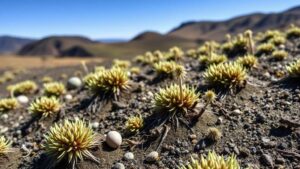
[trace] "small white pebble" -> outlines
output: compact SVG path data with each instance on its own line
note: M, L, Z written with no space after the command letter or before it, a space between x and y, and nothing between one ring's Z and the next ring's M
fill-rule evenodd
M145 160L148 162L154 162L158 160L159 160L159 155L157 151L153 151L151 152L146 156Z
M110 147L115 149L119 147L122 143L122 138L120 133L116 131L112 131L108 132L108 133L106 137L106 142L109 147L110 145Z
M124 158L127 160L133 160L134 158L134 154L132 152L128 152L124 154Z
M68 88L73 89L78 88L82 86L82 82L80 78L76 77L72 77L68 80L67 84Z
M23 104L27 104L29 101L28 97L24 95L19 95L21 96L17 96L17 99L19 103Z
M67 99L68 101L73 99L73 96L70 94L66 94L65 97L66 101Z
M113 169L125 169L125 168L124 164L120 163L116 163L113 167Z
M9 117L8 116L7 114L3 114L1 117L1 119L5 120Z
M99 122L93 122L92 124L92 128L97 129L99 126L100 125Z
M242 111L238 110L240 109L235 109L233 112L234 115L239 115L243 114Z

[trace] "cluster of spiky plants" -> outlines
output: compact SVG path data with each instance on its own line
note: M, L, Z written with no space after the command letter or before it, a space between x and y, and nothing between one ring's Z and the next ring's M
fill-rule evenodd
M209 139L212 141L216 142L220 140L222 136L222 134L219 130L219 129L214 127L210 127L208 130L207 137Z
M227 61L229 59L225 56L227 55L219 55L214 53L210 55L211 56L205 55L199 56L199 60L200 64L208 66L209 65L213 64L217 64L222 63Z
M49 83L54 81L52 77L48 76L44 76L41 81L44 83Z
M222 87L229 88L241 86L245 83L247 75L245 68L242 65L235 62L230 62L226 63L222 63L217 65L212 65L208 67L204 73L204 78L206 82L210 85L220 86Z
M113 65L111 66L116 67L118 67L122 69L128 69L129 68L131 64L130 61L124 60L114 59L113 61Z
M247 38L246 38L241 34L239 34L236 38L232 39L230 37L230 41L227 42L222 45L222 51L227 55L231 57L234 56L241 55L245 55L247 53L248 49L248 47L249 43Z
M276 30L267 30L267 31L263 33L258 35L260 37L257 37L260 42L262 43L266 43L272 41L272 39L276 38L277 37L282 37L282 33L280 31Z
M3 98L5 99L0 99L0 113L5 113L9 111L17 109L19 106L20 108L20 105L18 101L16 100L18 99L12 98Z
M277 50L273 52L272 55L272 59L279 61L281 61L287 58L288 57L288 53L286 51L282 50Z
M143 55L139 55L135 57L134 61L138 62L139 63L145 64L149 64L151 65L158 62L163 58L161 57L164 57L162 53L159 51L157 51L153 53L148 51L149 52L147 52Z
M60 111L61 107L61 103L59 101L56 97L47 97L43 96L43 97L37 99L31 103L28 109L31 113L35 116L46 118L52 116L56 114Z
M18 95L25 94L31 94L35 92L38 88L37 84L33 81L29 80L25 80L27 81L20 82L16 84L8 86L7 89L14 94Z
M257 52L255 53L259 56L265 54L263 55L267 55L272 54L272 53L275 49L275 48L274 44L270 43L262 43L264 44L260 44L257 48Z
M238 161L237 160L235 155L232 155L226 159L222 156L217 155L214 151L208 153L207 157L205 157L201 155L200 159L196 159L192 158L190 162L186 165L182 164L180 168L181 169L240 169L240 166Z
M253 55L247 55L243 57L237 57L239 58L235 61L240 64L246 68L249 69L256 66L258 63L258 62L257 58Z
M118 95L119 95L121 91L126 90L129 88L129 80L127 72L120 68L113 68L111 69L102 71L90 74L89 76L84 79L85 83L88 88L92 91L97 93L98 92L112 93Z
M45 143L42 145L45 149L46 154L50 156L54 161L58 163L62 160L66 160L73 165L73 169L78 160L82 160L85 158L91 159L98 162L97 158L89 151L96 146L100 143L99 142L97 134L92 130L91 126L87 124L81 120L70 121L65 119L64 122L59 124L55 124L51 127L49 132L45 136Z
M295 26L296 25L291 25L289 29L287 30L286 34L286 38L290 40L292 40L300 38L300 28Z
M170 47L169 52L167 56L167 59L170 60L175 60L175 61L183 58L184 54L184 53L181 48L180 48L176 46L171 48Z
M286 68L288 72L290 77L299 78L300 76L300 59L299 59L295 61L294 62L289 64Z
M159 92L155 94L154 99L154 108L160 112L165 112L173 114L174 113L181 113L185 114L189 111L194 109L199 100L199 96L200 94L196 92L196 90L185 85L182 86L182 89L179 85L175 84L173 84L165 88L159 90Z
M12 151L11 146L11 142L4 137L5 136L0 136L0 154L2 155Z
M139 67L131 67L130 70L131 75L132 74L136 74L137 75L141 73L141 71Z
M66 93L66 89L64 84L59 82L51 82L49 83L45 83L44 86L44 93L45 95L50 97L51 96L59 97L60 96Z
M283 36L277 36L279 37L275 37L270 40L269 43L276 45L274 46L279 46L285 44L286 42L286 38Z
M156 63L153 65L154 69L157 73L159 75L164 75L172 77L177 69L179 69L184 66L175 63L177 62L169 61L163 61Z
M186 51L186 53L187 57L196 58L198 57L198 54L196 50L194 49L190 49Z
M205 92L204 96L206 101L210 103L214 101L215 101L216 97L217 97L215 92L213 90L209 90Z
M209 55L214 52L218 49L220 48L220 44L214 41L207 41L209 42L205 42L204 45L203 45L197 49L197 54L200 55Z
M142 116L140 115L138 116L134 116L127 119L129 120L127 120L125 125L127 130L133 133L135 133L139 131L144 126L144 122Z

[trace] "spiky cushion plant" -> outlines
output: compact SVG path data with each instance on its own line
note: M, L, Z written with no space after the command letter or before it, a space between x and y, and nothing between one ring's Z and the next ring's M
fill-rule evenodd
M0 139L0 155L7 154L5 153L12 152L11 146L11 142L8 140L3 136L1 136Z
M36 83L33 81L28 80L21 82L7 87L8 91L9 91L16 95L27 94L31 94L35 92L38 88Z
M277 61L281 61L287 58L288 57L288 53L286 51L282 50L277 50L273 52L272 55L272 59L276 60Z
M300 59L299 59L294 62L290 64L286 67L287 71L288 72L290 77L295 78L299 78L300 76Z
M277 37L281 37L282 36L281 32L280 32L277 30L268 30L264 33L263 33L259 39L260 42L265 43L269 42L273 39Z
M204 55L199 57L199 61L201 65L202 64L207 66L213 64L217 64L222 63L227 61L229 59L225 56L227 55L219 55L214 53L212 54L211 55L211 56Z
M267 55L271 54L275 49L275 48L274 44L270 43L262 43L264 44L260 44L257 48L257 50L256 54L259 56L264 54Z
M9 111L17 109L19 106L20 108L20 105L18 101L14 98L3 98L5 99L0 99L0 113L5 113Z
M84 121L80 120L72 121L66 120L60 124L56 124L50 128L50 131L46 133L45 138L45 142L43 146L47 155L51 157L55 163L57 163L64 159L68 161L69 164L72 164L73 168L74 169L77 161L86 158L94 160L96 162L98 162L97 158L90 152L91 149L99 145L100 141L98 139L98 135L92 130L91 126L85 123Z
M125 125L127 130L133 133L136 133L137 132L143 127L144 123L143 118L140 116L135 116L131 117L127 120Z
M172 61L164 61L156 63L153 66L155 71L156 71L159 76L164 76L173 77L174 74L176 70L180 69L184 69L184 67L183 66L176 63Z
M231 62L227 63L223 63L216 65L212 65L207 68L203 75L206 82L210 85L218 86L226 88L232 88L239 87L243 86L246 80L247 74L245 69L242 65L235 62Z
M199 93L196 92L194 88L190 88L184 85L182 87L182 93L179 85L174 84L162 89L160 89L158 93L155 94L154 99L154 107L157 111L162 112L166 112L172 114L180 113L185 114L194 109L199 100Z
M291 27L287 30L286 34L286 38L290 40L292 40L300 38L300 28L293 25L291 25Z
M61 108L61 105L58 99L55 97L47 98L49 97L42 97L35 100L35 101L31 103L28 109L34 116L39 116L45 118L49 117L59 112Z
M200 159L196 159L192 158L189 164L185 165L182 164L181 167L178 168L183 169L240 169L240 166L238 161L237 160L235 155L232 155L226 159L222 156L217 155L214 151L213 152L209 152L207 157L205 157L201 155Z
M50 82L52 83L48 83L44 84L44 94L47 96L53 96L58 97L66 93L66 90L64 84L59 82Z
M118 67L122 69L126 69L130 67L131 63L129 61L125 60L122 60L116 59L114 60L113 61L113 67Z
M168 58L166 59L171 60L176 60L174 61L181 59L182 59L183 55L184 57L184 52L179 47L175 46L175 47L170 48Z
M252 55L247 55L243 57L239 57L236 61L238 63L245 67L245 68L250 69L253 67L255 67L258 63L258 61L256 57Z

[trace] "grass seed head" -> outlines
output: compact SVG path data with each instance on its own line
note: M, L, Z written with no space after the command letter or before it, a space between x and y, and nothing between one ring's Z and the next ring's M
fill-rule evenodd
M125 125L127 130L133 133L137 132L143 127L144 123L143 118L140 116L135 116L131 117L127 120L126 125Z
M47 96L53 96L58 97L66 93L66 90L64 84L59 82L50 82L52 83L48 83L44 84L44 94Z
M297 78L299 78L300 76L300 59L297 60L287 66L286 68L288 72L290 77Z
M243 57L240 57L235 61L240 64L246 68L249 69L257 65L258 63L258 61L256 57L252 55L247 55Z
M5 154L12 151L11 146L11 142L4 137L5 136L0 136L0 154Z
M246 71L243 66L235 62L230 62L228 63L223 63L216 65L212 65L208 67L204 73L204 77L206 82L211 85L221 86L227 88L242 86L246 80L247 75Z
M79 160L83 160L83 158L88 158L97 161L96 157L91 154L90 149L98 145L99 143L98 137L96 133L92 130L91 126L80 120L72 121L66 120L60 124L55 124L51 127L49 132L46 133L45 138L45 143L42 145L45 149L46 154L53 158L59 162L64 159L67 159L69 163L73 163L73 165Z
M35 82L30 80L28 80L12 85L8 86L7 89L10 92L12 92L17 95L26 94L31 94L35 92L38 88L36 83Z
M213 152L209 152L207 157L205 157L201 155L200 159L196 159L192 158L190 163L186 165L182 165L180 169L240 169L240 167L239 163L234 155L231 156L226 159L222 156L217 155L214 151Z
M176 84L174 84L159 90L159 92L154 95L154 108L160 112L162 112L166 111L170 113L186 113L190 110L191 110L195 107L199 100L199 95L195 90L194 88L190 88L184 85L182 87L182 94L181 96L180 90L180 86Z
M0 99L0 113L5 113L9 111L17 109L19 106L20 108L20 105L18 101L16 100L18 99L12 98L3 98L5 99Z
M43 96L43 97L37 99L31 103L28 109L34 116L40 116L44 118L46 118L54 115L60 111L61 107L61 105L59 101L56 97L47 97Z

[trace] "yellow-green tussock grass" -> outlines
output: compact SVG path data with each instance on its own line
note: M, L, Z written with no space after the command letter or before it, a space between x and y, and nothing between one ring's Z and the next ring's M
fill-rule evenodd
M61 108L61 104L57 98L55 97L47 97L43 96L43 97L37 99L31 103L28 109L34 116L39 116L45 118L52 116L58 113L60 113L59 112Z

